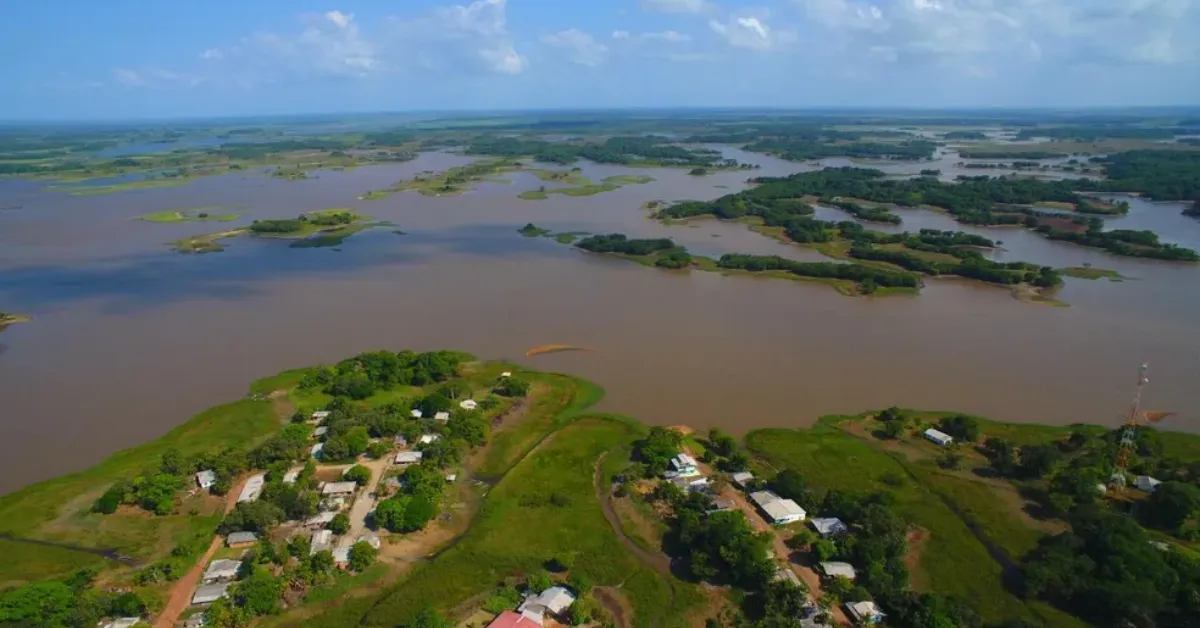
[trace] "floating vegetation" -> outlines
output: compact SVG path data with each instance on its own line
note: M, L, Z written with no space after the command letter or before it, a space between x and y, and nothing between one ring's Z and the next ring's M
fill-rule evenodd
M526 357L531 357L539 355L554 353L578 351L594 351L594 349L579 346L560 344L545 344L538 345L528 350L525 354Z

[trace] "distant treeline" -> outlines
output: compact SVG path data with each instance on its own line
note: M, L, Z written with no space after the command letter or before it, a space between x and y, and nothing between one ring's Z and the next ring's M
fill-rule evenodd
M965 150L959 152L960 157L971 159L1046 159L1065 158L1070 156L1068 153L1042 150L1033 150L977 149L975 150Z
M732 127L723 131L691 136L687 141L697 143L714 143L743 145L746 150L774 155L786 160L801 161L834 157L917 160L930 158L937 147L935 143L920 139L892 142L879 142L878 138L912 138L913 134L902 131L867 130L859 131L846 131L830 129L810 124L790 123Z
M1186 129L1167 127L1098 126L1063 126L1061 127L1031 128L1022 129L1016 136L1016 140L1027 140L1042 137L1058 140L1067 140L1092 142L1104 139L1136 139L1153 140L1172 139L1176 134L1188 133Z
M1143 150L1120 153L1091 160L1105 167L1108 180L1095 183L1096 187L1115 192L1139 192L1157 200L1170 201L1200 199L1200 152L1175 150Z
M539 139L489 136L478 136L468 144L466 150L468 154L514 157L529 157L539 162L569 164L585 159L599 163L628 165L645 164L699 167L740 167L736 161L725 159L715 150L686 148L673 144L666 138L655 136L614 137L599 143L583 143L551 142Z
M952 131L944 134L942 138L949 140L987 140L988 136L982 132L974 131Z

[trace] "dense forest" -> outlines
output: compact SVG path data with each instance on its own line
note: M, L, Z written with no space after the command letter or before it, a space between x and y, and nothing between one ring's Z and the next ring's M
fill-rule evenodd
M987 140L988 136L982 132L976 131L952 131L944 134L943 138L947 140Z
M1103 190L1118 192L1135 192L1144 194L1156 200L1168 201L1200 199L1200 152L1193 151L1145 150L1119 153L1105 157L1092 158L1092 162L1104 165L1108 179L1097 184Z
M1172 139L1176 134L1187 133L1186 129L1166 127L1102 126L1087 125L1083 126L1042 127L1026 128L1019 131L1015 139L1019 141L1037 138L1047 138L1055 140L1064 140L1090 142L1106 139L1133 139L1156 140Z
M1195 251L1160 242L1154 232L1122 230L1105 231L1101 220L1079 216L1069 217L1030 209L1027 205L1048 201L1075 204L1086 209L1093 202L1073 189L1081 182L1051 181L1012 177L960 177L956 183L945 183L934 178L890 179L882 171L856 168L837 168L797 174L781 178L757 178L757 187L709 201L684 201L659 210L662 217L677 218L712 215L725 220L757 215L766 225L783 227L789 238L800 243L829 241L837 237L834 224L809 218L813 209L800 199L810 197L857 202L865 201L911 207L926 205L943 208L962 223L984 225L1020 225L1037 231L1050 238L1104 249L1117 255L1198 262L1200 256Z
M669 238L646 239L629 239L620 233L587 237L577 242L574 246L591 252L642 256L655 255L654 265L662 268L679 269L689 266L692 260L690 255L684 247L678 246Z
M571 164L583 159L606 164L676 166L715 168L749 168L749 165L739 165L736 161L724 159L717 151L705 149L687 148L673 144L665 138L655 136L613 137L598 143L551 142L540 139L492 136L477 136L466 146L466 153L471 154L510 157L529 157L538 162Z

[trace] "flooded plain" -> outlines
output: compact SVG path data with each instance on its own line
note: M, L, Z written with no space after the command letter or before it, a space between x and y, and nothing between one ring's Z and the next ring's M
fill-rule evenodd
M1152 362L1146 407L1179 412L1164 427L1200 432L1200 400L1193 390L1200 367L1200 266L1121 258L1059 242L1020 229L967 227L940 213L900 209L904 229L961 229L1003 241L995 258L1113 269L1132 279L1121 282L1070 279L1057 296L1072 307L1056 308L1018 302L1004 289L958 280L930 280L919 297L847 298L820 284L655 270L581 252L545 238L523 238L515 231L528 221L554 231L620 232L639 237L669 236L700 255L747 252L823 261L813 251L769 240L739 225L709 220L670 226L646 219L645 201L713 198L742 188L747 176L778 175L817 168L728 149L729 157L762 165L760 170L694 177L681 170L642 170L587 164L583 173L594 180L617 174L651 174L657 181L588 197L552 196L545 201L521 201L516 194L543 185L529 172L459 196L429 197L407 192L372 202L356 198L424 170L442 170L469 160L436 152L405 164L365 167L292 182L249 173L197 180L186 186L77 197L28 181L0 179L0 306L35 318L0 333L0 492L92 464L113 451L154 438L207 407L245 395L250 380L295 366L333 361L363 350L451 348L590 378L608 389L602 409L630 414L650 423L720 426L736 433L764 426L805 426L821 415L894 405L966 411L1013 421L1116 424L1129 403L1139 360ZM397 226L360 233L336 248L292 249L279 242L237 239L222 253L187 257L169 251L168 241L265 218L279 218L330 207L351 207ZM1131 199L1131 214L1108 220L1111 227L1152 229L1168 241L1200 249L1200 221L1180 215L1181 205ZM134 219L149 212L203 206L239 206L240 222L156 224ZM522 357L527 348L544 343L582 344L598 351ZM956 154L915 168L940 168L946 178L980 171L955 169ZM906 175L913 165L886 164L884 170ZM822 218L847 219L838 209L820 208Z

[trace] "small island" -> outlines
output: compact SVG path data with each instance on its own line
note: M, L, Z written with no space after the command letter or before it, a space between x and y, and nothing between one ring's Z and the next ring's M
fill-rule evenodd
M487 181L508 183L508 180L497 178L503 175L519 171L524 167L521 161L510 159L498 159L477 162L468 165L451 168L443 172L426 172L409 179L398 182L387 188L368 191L359 197L359 200L380 200L397 193L414 191L427 196L447 196L461 194L471 190L476 184Z
M0 311L0 331L9 325L19 323L25 323L31 321L30 317L7 312Z
M201 254L225 251L220 241L245 235L261 238L291 240L291 248L316 248L337 246L350 237L362 231L381 226L391 226L388 222L370 221L369 217L343 207L308 212L293 219L275 219L257 220L247 227L194 236L176 241L172 246L177 252L189 254Z
M241 216L236 213L219 213L229 208L221 206L216 207L203 207L164 211L147 214L138 217L139 220L150 222L159 223L202 222L208 221L215 222L231 222L236 220Z
M654 178L646 175L616 175L605 178L598 184L583 176L579 167L568 171L538 170L532 171L540 180L569 184L569 187L548 188L543 186L535 190L530 190L520 193L518 197L525 200L544 200L553 194L577 197L582 196L589 196L619 189L625 185L653 183Z

